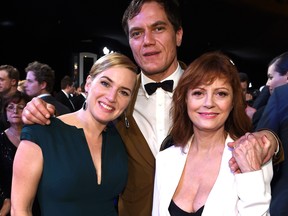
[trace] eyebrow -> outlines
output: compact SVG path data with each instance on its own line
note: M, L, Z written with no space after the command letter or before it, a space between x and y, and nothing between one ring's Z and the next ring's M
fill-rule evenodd
M99 78L102 79L107 79L109 82L114 83L114 81L113 80L106 76L102 76L102 77ZM132 92L132 90L126 87L122 86L121 87L121 88L126 90Z
M229 90L227 91L231 90L227 87L218 87L213 90ZM207 89L204 87L196 87L194 88L189 88L192 90L198 89L205 90Z
M154 28L160 25L162 25L167 26L168 24L166 22L162 21L157 21L151 25L148 26ZM138 31L143 29L143 27L142 27L134 26L136 27L131 27L133 28L129 29L129 34L134 31Z
M151 25L153 27L161 25L163 25L167 26L168 24L166 22L162 21L157 21Z

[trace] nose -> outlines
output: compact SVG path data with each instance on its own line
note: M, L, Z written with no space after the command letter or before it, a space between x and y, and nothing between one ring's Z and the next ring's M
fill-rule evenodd
M16 105L14 108L13 106L12 112L16 114L19 112L20 108L19 109Z
M112 103L116 101L117 94L117 90L113 89L110 89L110 90L107 95L106 97L108 101Z
M155 39L152 32L148 31L145 32L144 40L144 44L147 45L155 44Z
M214 103L213 98L213 94L211 94L207 93L205 97L204 106L208 108L212 108Z

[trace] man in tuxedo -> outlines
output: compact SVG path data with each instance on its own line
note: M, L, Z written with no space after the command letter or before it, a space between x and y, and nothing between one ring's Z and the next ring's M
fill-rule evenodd
M58 101L51 94L54 85L55 77L54 71L49 65L41 63L37 61L36 61L29 63L27 67L25 68L26 74L26 81L24 85L25 87L26 94L30 96L31 97L37 97L42 99L46 102L51 104L55 106L56 111L55 115L60 115L65 114L70 112L69 108Z
M159 151L162 142L167 135L171 125L171 121L169 113L172 101L173 91L176 87L179 79L186 65L177 59L177 48L181 45L183 33L178 1L158 1L132 0L124 13L122 20L122 26L128 38L130 47L132 51L134 58L141 70L138 80L136 93L125 113L117 124L117 128L125 144L129 157L129 161L128 182L124 191L119 198L119 216L146 216L151 215L152 209L152 202L154 182L155 162L155 157ZM269 131L258 132L258 140L264 133L272 140L274 140L273 136ZM275 148L273 149L270 155L274 153Z
M72 96L71 96L74 92L75 89L74 88L72 79L68 76L64 76L61 80L61 89L55 96L56 100L57 100L70 109L70 112L74 112L75 111L75 107L72 101Z
M85 103L86 97L85 86L85 82L82 82L80 86L80 90L81 89L79 93L78 91L78 95L72 97L72 99L71 99L74 105L76 111L82 108L84 101Z
M284 151L284 155L288 156L288 102L287 98L288 92L288 84L285 84L274 89L274 90L270 97L262 115L257 126L257 129L262 128L268 128L272 130L277 133L279 137L282 142ZM270 211L271 216L284 216L288 215L288 183L288 161L286 159L278 165L274 167L274 174L273 179L271 184L272 196Z
M129 106L123 116L116 122L117 128L125 144L129 158L128 161L128 178L126 188L119 197L119 216L150 216L152 212L152 206L155 166L155 157L159 151L162 142L167 135L171 124L169 112L172 100L173 92L185 68L185 64L177 59L177 48L181 45L183 33L179 4L174 0L160 0L155 1L139 0L132 0L124 13L122 20L122 26L128 38L130 47L136 62L141 69L136 86L136 90L131 101ZM29 109L35 112L24 112L23 120L27 123L35 122L42 124L49 124L49 120L45 119L45 115L49 116L48 106L39 100L35 100L30 103ZM259 140L260 135L266 134L273 144L269 149L270 159L276 148L277 144L273 135L266 131L262 131L255 135Z

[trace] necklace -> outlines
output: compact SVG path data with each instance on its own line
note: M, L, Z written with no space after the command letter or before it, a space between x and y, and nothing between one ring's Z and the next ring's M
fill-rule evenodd
M16 138L17 141L20 142L20 135L19 137L12 132L12 130L10 130L10 128L6 131L8 132L15 138Z

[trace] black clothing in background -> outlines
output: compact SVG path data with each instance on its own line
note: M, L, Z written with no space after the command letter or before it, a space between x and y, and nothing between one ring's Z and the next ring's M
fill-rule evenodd
M15 155L17 149L15 145L9 140L5 132L0 133L0 187L1 195L0 193L1 199L1 208L5 199L8 198L10 199L11 197L12 174L13 163ZM33 209L33 216L40 216L40 210L38 202L36 197L34 202Z
M74 112L75 110L75 109L74 105L70 99L71 98L68 98L62 90L58 92L55 96L56 100L63 104L64 105L69 108L70 112Z

